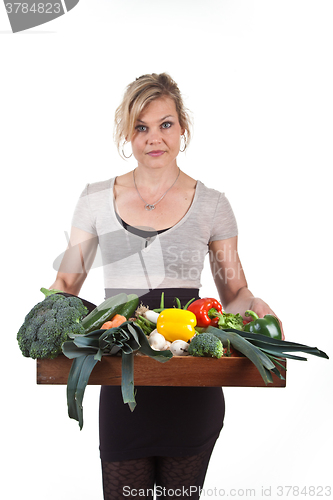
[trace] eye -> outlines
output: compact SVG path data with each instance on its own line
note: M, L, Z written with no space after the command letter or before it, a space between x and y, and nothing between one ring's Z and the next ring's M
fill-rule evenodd
M139 125L134 128L139 132L145 132L147 128L145 127L147 126Z
M172 125L172 123L170 122L163 122L161 126L163 129L167 129L171 127Z

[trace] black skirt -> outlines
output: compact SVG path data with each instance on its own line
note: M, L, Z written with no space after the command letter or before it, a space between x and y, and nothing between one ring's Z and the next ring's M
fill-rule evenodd
M123 403L120 386L102 386L100 396L99 428L100 434L100 456L103 461L117 461L140 458L150 456L182 456L193 455L212 447L217 439L223 426L225 409L222 389L218 387L156 387L136 386L136 407L132 413L128 405ZM199 298L197 289L185 289L156 289L141 297L143 303L153 309L159 307L161 292L165 292L165 307L173 307L175 297L179 298L183 306L193 297ZM106 296L114 295L120 291L107 289ZM136 293L140 295L140 291L125 290L125 293Z

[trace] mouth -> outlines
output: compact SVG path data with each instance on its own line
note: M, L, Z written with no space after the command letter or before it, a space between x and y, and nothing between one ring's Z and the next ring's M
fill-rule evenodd
M148 155L154 157L158 157L164 154L165 152L166 151L158 150L152 150L147 153Z

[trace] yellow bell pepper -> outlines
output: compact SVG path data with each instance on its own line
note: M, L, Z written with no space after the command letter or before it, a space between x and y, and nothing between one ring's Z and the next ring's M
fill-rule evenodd
M196 334L194 327L196 326L197 322L195 314L190 311L176 308L172 308L168 309L165 309L159 314L156 327L158 332L164 336L167 341L172 342L175 340L183 340L187 342Z

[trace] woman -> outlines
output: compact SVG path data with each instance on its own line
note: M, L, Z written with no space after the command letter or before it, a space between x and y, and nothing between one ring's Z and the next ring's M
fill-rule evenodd
M183 304L193 298L199 298L200 278L205 256L209 253L211 268L220 299L226 311L243 315L248 308L260 315L275 314L263 300L254 297L248 289L237 251L237 226L231 207L223 194L190 177L178 168L177 159L179 152L185 150L190 141L190 122L177 85L167 74L143 75L128 86L122 103L117 110L115 136L119 151L126 157L133 155L137 161L137 167L132 171L103 182L87 185L79 201L74 215L69 247L56 280L52 287L78 295L95 256L99 243L103 261L106 295L111 296L123 291L137 293L144 304L152 308L158 308L162 290L165 294L166 306L172 307L177 296ZM137 387L137 405L133 413L123 403L119 387L101 387L100 410L100 450L102 463L104 498L112 500L141 493L151 499L154 483L160 495L197 499L203 484L210 456L223 425L224 411L224 400L221 388L171 387ZM132 153L126 151L130 142Z

